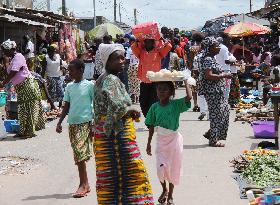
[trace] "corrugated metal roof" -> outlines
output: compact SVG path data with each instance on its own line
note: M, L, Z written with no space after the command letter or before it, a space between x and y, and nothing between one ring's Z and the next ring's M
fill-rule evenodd
M25 23L29 25L38 26L51 27L55 27L52 25L47 24L34 21L27 19L21 18L7 14L3 14L5 15L0 15L0 18L4 19L10 22L21 22Z

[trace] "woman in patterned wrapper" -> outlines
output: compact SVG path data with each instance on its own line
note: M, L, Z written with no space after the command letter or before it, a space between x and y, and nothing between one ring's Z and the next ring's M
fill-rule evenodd
M96 164L96 174L97 178L96 187L98 203L100 205L106 204L115 205L123 204L148 205L154 205L152 191L147 172L142 159L141 154L136 141L136 132L134 127L133 120L137 120L140 116L139 112L130 107L132 103L129 95L126 90L124 85L117 76L119 72L123 69L125 61L124 53L125 53L123 46L119 44L101 44L99 47L101 60L105 68L105 72L98 79L94 88L94 114L95 122L94 149Z
M43 111L41 103L41 95L38 84L34 78L31 74L27 66L26 61L24 57L21 53L16 52L17 44L13 41L8 40L3 42L1 46L4 56L10 59L10 62L6 62L6 69L7 75L3 82L0 82L0 87L10 83L16 88L17 95L18 111L18 115L20 123L20 132L14 137L25 138L35 137L35 131L41 130L45 128L45 122L43 116Z
M220 147L224 147L225 145L224 141L227 137L228 128L229 124L229 107L226 99L224 94L225 88L225 78L232 78L232 74L223 74L222 67L216 62L215 57L219 52L220 50L219 44L214 37L207 37L203 42L203 48L201 60L201 65L198 85L199 89L199 95L204 95L207 102L209 108L210 130L204 135L209 141L209 146Z

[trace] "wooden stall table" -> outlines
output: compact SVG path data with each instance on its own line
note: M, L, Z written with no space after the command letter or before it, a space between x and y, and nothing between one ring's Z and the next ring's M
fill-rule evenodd
M273 94L272 92L271 96L271 100L274 106L274 114L275 130L275 145L278 150L279 148L279 109L280 97L280 93L278 94Z

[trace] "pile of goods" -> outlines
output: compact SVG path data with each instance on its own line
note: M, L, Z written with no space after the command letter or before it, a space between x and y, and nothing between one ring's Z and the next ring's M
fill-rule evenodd
M275 189L280 187L280 160L279 153L275 151L267 150L259 148L251 151L245 150L242 155L230 161L234 169L235 173L238 173L239 177L243 182L247 186L242 187L244 192L252 191L255 196L263 196L267 190Z
M194 85L195 87L196 83L195 79L192 78L190 73L188 70L182 71L177 71L175 70L171 72L172 71L165 69L163 69L158 72L148 71L147 74L147 79L148 77L150 81L154 82L167 81L171 81L175 82L176 81L180 81L187 80L188 84L193 85Z
M44 113L44 117L46 121L52 121L60 117L61 115L62 110L60 109L54 109L56 110L52 110L48 112L46 112Z
M236 116L235 121L242 121L251 122L260 120L273 121L274 119L273 110L270 109L262 105L262 103L247 103L241 102L238 106L236 110Z

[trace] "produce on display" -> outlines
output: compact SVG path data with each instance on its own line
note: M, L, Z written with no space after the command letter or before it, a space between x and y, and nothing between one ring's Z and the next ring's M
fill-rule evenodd
M262 149L258 149L250 151L246 150L243 153L243 154L231 161L232 166L236 172L241 173L240 176L246 181L250 184L254 185L259 188L276 187L280 187L280 161L279 154L275 151L268 150Z

